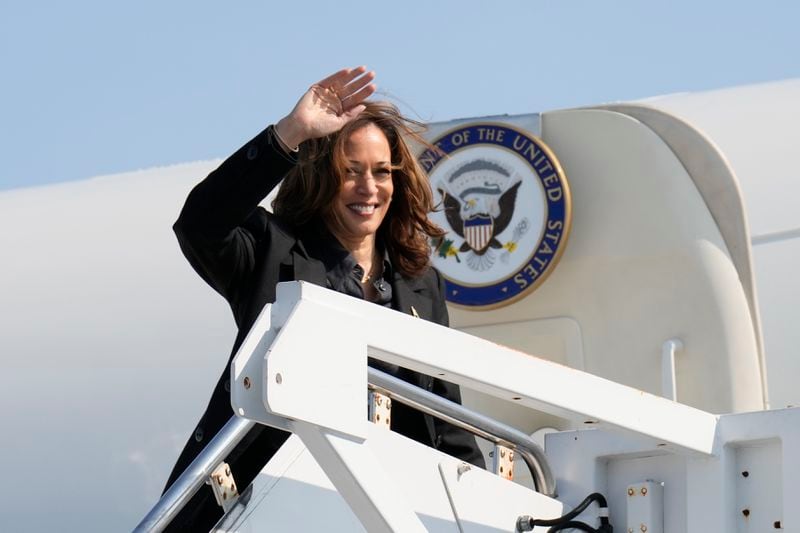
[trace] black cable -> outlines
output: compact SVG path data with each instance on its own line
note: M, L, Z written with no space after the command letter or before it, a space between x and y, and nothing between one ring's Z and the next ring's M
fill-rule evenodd
M589 495L577 506L573 510L558 518L554 519L535 519L531 522L533 526L554 526L573 519L585 511L592 502L597 501L600 508L607 508L607 503L605 497L601 494L596 492Z
M596 502L601 509L608 509L607 500L602 494L595 492L586 497L581 503L572 510L559 518L551 519L535 519L529 516L520 516L517 521L517 531L531 531L534 527L541 526L552 526L547 533L554 533L566 529L577 529L591 533L612 533L613 529L609 521L607 516L600 516L601 526L596 529L582 522L572 520L586 510L591 503Z
M577 521L569 521L562 524L551 527L548 531L548 533L556 533L556 532L568 529L574 529L590 533L597 533L599 530L591 527L583 522Z

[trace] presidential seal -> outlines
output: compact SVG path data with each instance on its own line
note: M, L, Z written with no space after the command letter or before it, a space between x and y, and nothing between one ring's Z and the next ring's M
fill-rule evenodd
M488 123L462 125L430 143L436 147L419 155L419 162L428 174L434 193L443 209L432 214L430 218L448 232L432 245L432 261L445 277L447 301L472 308L503 305L514 301L541 284L559 260L569 232L571 216L571 204L567 181L555 156L540 139L507 125Z

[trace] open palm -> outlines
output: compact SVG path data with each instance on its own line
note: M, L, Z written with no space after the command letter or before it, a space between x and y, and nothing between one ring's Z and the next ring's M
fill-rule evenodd
M374 71L367 72L364 66L341 70L312 85L300 99L290 114L279 122L278 126L280 135L288 145L295 146L308 139L322 137L334 133L364 110L363 101L375 92L376 86L371 83L375 76Z

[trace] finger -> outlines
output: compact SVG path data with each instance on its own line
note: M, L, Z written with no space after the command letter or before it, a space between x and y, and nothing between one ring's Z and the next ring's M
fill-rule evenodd
M343 77L348 75L353 70L348 68L349 69L343 69L319 81L315 84L323 87L327 87L339 79Z
M363 105L358 105L348 110L341 116L348 122L352 120L358 116L362 112L367 108Z
M377 88L375 84L370 83L354 94L342 100L342 105L345 110L352 108L360 104L375 92Z
M344 99L354 94L370 83L375 77L375 71L371 71L355 79L348 84L339 92L340 96Z
M345 85L366 71L366 66L358 66L360 67L342 69L320 81L316 84L324 87L328 87L336 85L340 87Z

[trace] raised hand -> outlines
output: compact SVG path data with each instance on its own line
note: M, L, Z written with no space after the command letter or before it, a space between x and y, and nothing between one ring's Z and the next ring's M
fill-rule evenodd
M375 76L374 71L367 71L365 66L341 70L312 85L300 99L290 113L276 124L278 135L290 150L306 140L325 136L337 131L364 110L363 101L375 92L376 88L372 81Z

